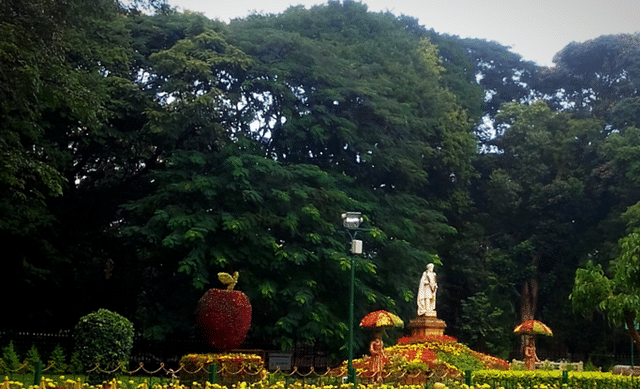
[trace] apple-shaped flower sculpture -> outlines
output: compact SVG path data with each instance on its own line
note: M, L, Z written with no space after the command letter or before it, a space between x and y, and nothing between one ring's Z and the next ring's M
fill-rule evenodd
M227 273L218 273L219 280L226 285L228 289L209 289L199 301L196 311L197 325L201 331L207 343L213 346L215 350L224 351L236 349L241 345L245 338L251 323L251 315L252 311L250 301L244 293L233 289L240 275L236 271L233 276Z

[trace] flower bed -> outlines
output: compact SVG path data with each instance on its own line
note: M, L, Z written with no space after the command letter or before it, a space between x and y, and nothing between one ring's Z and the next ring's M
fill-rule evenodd
M477 389L504 388L569 389L634 389L638 387L638 379L633 377L612 375L611 373L589 372L573 372L569 374L568 384L563 384L560 372L547 372L543 375L538 372L512 372L485 371L476 373L474 378L479 381L485 377L494 380L485 382L476 382L472 385L468 386L458 381L452 382L448 385L438 382L429 385L427 389ZM136 385L126 382L113 380L102 385L91 386L80 381L65 380L62 376L60 381L47 379L41 385L29 386L6 379L2 385L2 389L150 389L353 389L352 384L326 385L318 385L310 384L299 381L288 383L281 381L270 383L268 379L252 383L240 382L233 385L207 384L202 385L196 382L186 385L176 381L167 384L150 386L146 382ZM425 385L383 384L364 384L360 383L357 389L425 389Z
M217 382L225 384L229 384L242 381L247 382L254 382L262 380L266 375L262 358L258 355L237 353L231 353L227 354L191 354L184 356L180 359L181 368L179 374L180 380L184 382L197 382L204 385L209 379L209 371L211 365L216 365L217 369Z
M466 370L494 369L499 370L509 370L509 363L504 360L472 350L467 346L457 342L457 339L446 335L440 336L425 336L403 337L398 340L398 344L389 349L396 347L400 349L408 347L411 349L411 347L430 351L435 354L438 360L454 367L460 374Z
M585 389L604 388L631 389L638 388L640 384L640 380L636 377L617 375L611 373L593 372L557 371L505 371L486 370L473 372L473 382L476 386L507 387L515 387L532 388L534 387L551 389L556 388Z
M488 369L509 370L508 362L492 356L473 351L450 336L443 335L441 336L429 336L407 337L400 338L397 345L385 348L387 359L382 375L385 382L398 382L406 384L419 384L452 379L461 380L465 370L479 370ZM353 365L360 380L368 380L372 377L371 360L369 356L364 356L363 358L354 360ZM346 362L340 367L334 371L334 375L346 374Z

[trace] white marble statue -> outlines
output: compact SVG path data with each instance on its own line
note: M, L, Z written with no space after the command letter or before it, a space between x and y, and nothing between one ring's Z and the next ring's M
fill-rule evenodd
M418 311L418 316L436 316L436 295L437 289L436 274L433 270L435 265L431 263L427 265L426 270L422 275L419 286L417 299Z

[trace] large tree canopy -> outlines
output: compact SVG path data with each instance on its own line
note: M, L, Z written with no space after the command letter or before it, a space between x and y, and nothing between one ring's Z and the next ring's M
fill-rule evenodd
M570 298L574 308L585 315L590 315L596 310L602 311L612 323L619 325L624 323L631 338L637 349L640 350L640 338L636 325L640 311L640 285L638 281L640 270L640 235L635 227L631 233L619 241L619 256L611 262L610 271L611 277L606 276L601 265L589 261L584 268L577 269L572 293ZM637 210L640 205L636 204L628 211L627 215L632 214L634 219L633 224L637 224Z
M635 313L633 280L616 275L623 267L633 269L635 234L619 241L634 230L640 191L638 68L638 35L623 34L570 44L557 55L555 68L541 69L498 43L436 34L409 17L369 12L364 4L348 0L306 8L297 6L277 15L254 15L225 24L192 12L178 13L159 0L133 1L134 6L157 8L152 16L116 0L84 1L0 1L0 212L0 235L7 244L5 259L15 290L32 290L34 296L10 301L9 311L27 304L35 308L10 324L20 329L69 327L79 316L101 307L116 310L132 319L147 337L193 336L193 309L206 288L217 287L214 273L241 271L239 287L250 296L256 307L250 341L270 347L305 343L325 346L337 356L346 332L350 235L341 226L340 213L360 210L365 216L364 255L353 259L357 277L356 317L374 309L388 309L408 320L415 316L414 292L425 263L440 260L438 313L447 321L449 333L484 350L507 356L515 343L510 331L520 318L540 317L555 328L554 346L573 352L594 350L594 345L570 339L572 328L598 332L566 310L569 291L583 284L580 274L594 277L616 301ZM590 258L594 265L576 274L576 267Z
M640 34L620 34L603 36L584 42L573 42L558 52L554 58L555 66L542 70L542 81L539 86L544 93L561 108L567 108L589 112L603 118L611 117L613 108L625 98L636 98L639 92L640 74L640 65L637 58L640 53Z
M131 55L124 15L116 2L105 0L89 4L83 1L54 2L34 1L3 1L0 25L2 29L0 79L2 135L0 143L1 185L0 233L10 246L4 256L15 287L19 289L56 286L60 292L59 298L33 295L33 299L48 307L24 316L24 323L33 323L31 315L50 314L54 307L62 309L60 314L64 316L66 308L60 302L73 295L75 276L82 277L82 264L93 262L101 244L91 245L92 241L113 219L113 210L118 204L115 196L95 197L96 189L112 188L136 170L139 159L128 145L135 119L126 120L130 128L116 125L117 107L128 105L127 99L136 88L131 86L128 64ZM25 302L12 302L18 307ZM99 201L109 199L105 205ZM139 104L135 109L144 110ZM70 269L78 269L77 275Z
M188 276L195 291L217 286L210 275L222 270L244 272L242 288L261 309L250 335L255 341L282 339L284 346L297 342L326 344L337 350L345 335L347 278L350 262L346 253L347 235L340 227L340 213L359 210L368 218L364 258L357 260L358 315L375 308L412 312L414 283L427 262L433 260L439 238L454 233L443 214L467 205L466 186L473 174L471 164L475 149L471 122L453 94L440 85L441 66L435 47L422 35L405 30L405 21L388 14L369 13L364 5L352 2L334 2L307 10L295 6L281 15L257 16L232 22L229 27L212 24L185 30L185 35L171 46L149 55L151 74L162 101L148 113L152 132L172 146L161 159L161 169L148 177L153 193L125 206L123 233L137 246L149 274L161 274L157 266L168 266ZM148 331L161 337L167 329L151 306L145 305ZM153 277L142 288L147 300L152 292ZM189 317L191 308L181 303L182 314Z

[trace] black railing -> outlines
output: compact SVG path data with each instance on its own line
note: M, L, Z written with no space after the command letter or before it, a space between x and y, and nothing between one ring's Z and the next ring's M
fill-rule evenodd
M160 365L174 369L179 368L179 359L186 354L211 353L211 348L199 339L182 337L171 337L161 341L147 339L138 335L134 339L130 363L137 366L140 362L147 366ZM260 355L265 362L265 367L274 371L278 366L282 370L291 370L295 365L301 372L312 370L326 370L329 366L326 351L319 347L300 345L295 346L285 352L274 350L272 345L248 345L251 347L236 351ZM74 339L71 331L65 330L57 333L17 332L0 331L0 349L5 348L11 341L21 358L21 363L30 347L35 346L43 360L47 361L54 349L58 346L62 348L68 360L74 349ZM275 355L284 363L273 363L276 361L270 361L270 357Z

